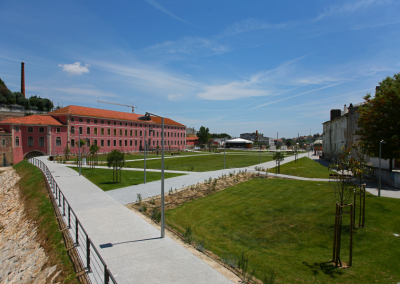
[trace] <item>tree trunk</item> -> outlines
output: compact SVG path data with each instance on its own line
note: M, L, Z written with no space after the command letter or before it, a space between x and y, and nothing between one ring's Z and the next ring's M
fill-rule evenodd
M389 161L389 171L392 172L393 168L392 164L393 166L393 158L390 158Z

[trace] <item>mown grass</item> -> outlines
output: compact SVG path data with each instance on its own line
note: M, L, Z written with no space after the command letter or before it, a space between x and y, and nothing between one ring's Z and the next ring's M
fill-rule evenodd
M38 237L45 240L45 242L41 244L45 249L47 255L52 265L57 264L57 270L61 269L62 271L61 276L63 280L63 283L78 283L73 266L68 255L63 241L63 237L60 231L50 199L49 199L45 183L44 178L40 170L25 160L24 160L14 165L14 168L21 178L19 185L24 201L27 206L26 211L27 216L35 220L38 227Z
M140 171L121 170L122 175L120 184L113 182L113 169L101 169L97 168L93 169L86 168L82 168L81 174L85 177L100 188L105 191L112 190L129 186L136 185L144 183L144 172ZM154 181L161 180L161 172L152 172L146 171L146 182L150 182ZM176 177L183 174L168 173L163 174L167 180L167 178ZM70 167L73 169L79 173L79 168L75 167Z
M334 173L314 160L304 157L299 159L297 163L293 161L280 166L280 173L282 174L302 177L309 178L324 178L328 179L330 173ZM269 173L276 173L276 169L275 167L268 170Z
M264 271L269 272L271 268L277 272L276 283L301 283L305 282L322 283L400 283L400 258L398 254L399 238L392 233L400 233L400 199L380 198L368 194L366 201L366 227L354 229L353 266L349 269L334 268L331 264L334 227L335 200L333 191L327 182L320 182L271 179L254 179L203 198L186 203L181 206L166 212L166 222L181 232L185 232L186 227L191 227L195 239L200 240L204 238L210 250L222 257L226 252L238 256L243 252L249 256L250 270L255 269L255 274L259 279ZM345 226L342 235L342 261L348 262L349 226ZM346 214L343 224L349 225L349 218Z
M201 155L186 157L180 157L168 159L165 159L165 168L169 170L194 171L199 171L199 172L219 170L224 168L224 153L219 154L205 155ZM242 155L225 155L227 169L232 168L236 168L249 166L259 164L259 154L253 153L252 154ZM161 158L156 160L149 160L145 163L147 168L157 169L161 169ZM134 162L127 162L125 167L138 168L143 168L144 164L143 161L136 161ZM262 153L261 156L261 163L267 162L272 160L272 154Z

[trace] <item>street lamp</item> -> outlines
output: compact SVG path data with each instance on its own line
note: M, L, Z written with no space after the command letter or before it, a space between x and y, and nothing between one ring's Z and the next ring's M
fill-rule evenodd
M146 131L145 129L144 142L144 184L146 184L146 158L147 146ZM151 136L150 134L153 130L153 132L156 130L151 129L151 127L148 127L149 137Z
M224 171L225 169L225 150L226 146L226 142L225 140L224 147Z
M382 144L386 144L387 143L383 140L380 141L379 154L379 179L378 194L379 198L381 195L381 150Z
M298 161L298 149L299 145L298 147L299 143L296 143L296 150L295 159L295 163L299 162Z
M142 116L138 118L139 120L146 121L151 121L151 119L150 115L154 116L159 117L162 119L162 136L161 134L162 139L161 144L162 144L161 171L161 238L165 238L165 213L164 202L165 204L164 197L164 117L159 115L147 112L146 112L145 116Z

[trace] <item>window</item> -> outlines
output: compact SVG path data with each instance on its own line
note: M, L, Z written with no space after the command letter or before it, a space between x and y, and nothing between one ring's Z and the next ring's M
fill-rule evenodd
M111 135L111 129L107 129L109 130L107 131L109 136Z
M140 138L142 135L142 131L140 129Z
M90 127L87 127L87 134L90 135Z
M94 140L94 145L98 146L97 145L97 139Z
M107 146L110 147L111 143L110 144L110 140L107 140Z
M104 135L104 128L101 128L101 135Z
M117 130L115 128L114 130L114 136L118 135L117 134Z
M135 140L135 146L137 146L137 140Z
M94 123L95 124L97 124L97 120L95 118Z
M140 127L142 127L142 124L140 124Z
M45 145L44 146L45 141L44 137L39 137L39 147L44 147Z
M127 124L129 123L125 123L125 126L129 125Z
M28 132L31 133L33 132L33 127L28 127Z
M87 123L90 123L90 119L87 119Z
M97 135L97 128L94 128L94 135Z
M15 126L15 132L19 132L19 126Z
M59 133L61 133L61 128L56 128L56 132Z
M122 140L119 140L119 146L122 147Z
M17 135L15 142L15 146L18 147L19 147L19 138Z
M132 137L133 132L134 131L130 130L130 136Z
M101 147L104 147L104 140L101 140Z
M130 140L130 146L132 146L132 140Z
M108 121L108 125L111 125L111 123L112 122Z
M33 147L34 145L33 141L33 137L28 137L28 147Z
M125 140L125 146L127 146L127 140Z
M122 122L118 123L122 126L123 125Z
M131 128L133 125L133 123L130 123Z
M71 126L71 133L74 134L75 133L75 129L74 126Z
M82 136L83 132L83 128L81 127L79 127L79 132Z
M2 139L2 146L5 146L6 144L5 139Z
M119 134L121 137L122 135L122 129L120 129Z
M159 132L157 130L157 137L159 137Z
M135 127L137 127L137 123L136 122Z
M83 122L83 119L81 118L79 118L79 122Z
M159 146L159 141L157 139L157 146Z
M128 130L125 130L125 136L128 136Z
M61 147L61 139L62 138L58 137L56 139L56 145L57 147Z
M137 130L135 130L135 137L137 137Z
M115 144L117 144L115 139L114 142L114 147L118 146Z
M90 140L88 139L86 139L86 143L87 147L90 147Z
M71 139L71 147L75 147L75 143L74 139Z
M168 131L168 137L170 137L170 133Z
M71 117L71 122L74 122L75 120L75 118L73 117Z
M114 125L117 125L117 123L118 122L114 121Z

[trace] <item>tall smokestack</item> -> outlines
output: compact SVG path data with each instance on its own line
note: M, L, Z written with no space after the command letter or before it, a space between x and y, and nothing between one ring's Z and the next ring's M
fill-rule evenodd
M21 62L21 92L24 96L25 98L25 82L24 67L24 62Z

